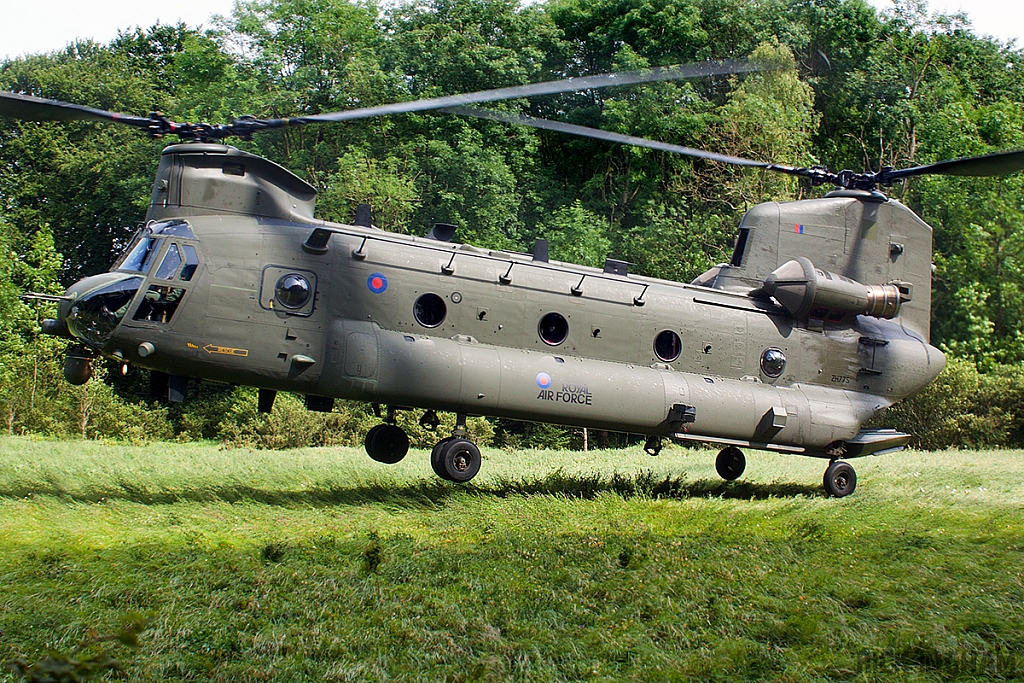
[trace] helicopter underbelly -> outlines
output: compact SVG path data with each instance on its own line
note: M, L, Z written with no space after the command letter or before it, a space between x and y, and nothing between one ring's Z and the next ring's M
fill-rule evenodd
M332 324L332 344L317 392L323 395L414 407L690 439L777 445L793 452L819 452L833 442L853 438L866 418L889 403L881 398L810 385L778 387L760 382L732 379L545 352L482 344L470 337L448 339L383 330L372 323L346 320Z

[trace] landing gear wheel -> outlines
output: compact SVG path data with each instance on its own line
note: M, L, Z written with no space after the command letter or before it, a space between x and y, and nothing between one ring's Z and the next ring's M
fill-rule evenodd
M383 424L379 424L369 429L364 438L364 447L368 455L372 458L376 460L374 457L374 452L372 449L372 442L375 435L389 425Z
M441 440L433 447L430 458L430 464L435 474L440 478L451 481L445 470L442 457L443 450L449 443L458 437L451 436Z
M466 482L472 479L479 471L481 464L481 455L477 446L468 440L460 438L454 438L440 449L439 461L447 480L459 483Z
M854 469L848 462L836 460L832 462L826 470L823 479L823 485L826 492L829 496L840 498L852 494L856 487L856 474Z
M386 464L394 464L402 460L408 452L409 446L408 436L402 429L394 425L384 424L374 428L368 432L366 445L368 454L376 461Z
M745 458L741 450L734 446L729 446L720 451L716 459L716 469L719 475L727 481L732 481L740 477L745 469Z

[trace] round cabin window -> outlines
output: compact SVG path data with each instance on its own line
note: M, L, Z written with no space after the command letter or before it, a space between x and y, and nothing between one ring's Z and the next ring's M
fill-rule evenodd
M679 336L672 330L664 330L657 335L654 344L654 350L657 357L664 362L673 362L678 358L681 352L681 341Z
M768 377L773 378L778 378L783 373L786 363L786 359L785 355L780 349L774 348L768 348L762 354L760 364L762 372Z
M443 299L435 293L425 293L418 298L414 305L414 315L416 320L425 327L430 328L439 326L444 320L446 316L446 305Z
M541 320L538 327L538 332L541 339L546 343L553 346L563 343L568 335L569 326L567 320L560 314L556 312L552 312L545 315Z
M275 299L277 303L288 309L300 309L308 303L312 293L312 289L307 278L300 274L290 272L279 279L275 287Z

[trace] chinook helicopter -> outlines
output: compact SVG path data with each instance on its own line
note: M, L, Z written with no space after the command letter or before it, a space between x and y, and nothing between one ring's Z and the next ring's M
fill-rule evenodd
M182 141L163 149L144 225L108 272L84 278L60 296L26 295L58 302L58 318L42 321L42 332L69 338L64 376L75 385L87 382L100 355L149 369L155 386L170 401L182 401L188 377L259 387L259 410L271 411L277 391L304 393L309 410L330 411L336 398L373 403L383 421L366 433L365 450L376 462L397 463L410 449L407 434L394 423L396 410L422 407L424 425L437 427L439 410L456 413L456 428L434 445L429 460L437 475L452 482L469 482L481 468L481 454L464 429L470 414L646 434L645 451L656 456L664 439L721 445L715 468L726 481L743 475L746 448L822 458L828 462L822 483L829 496L846 497L857 485L851 458L900 450L912 437L891 429L862 429L863 422L930 383L946 364L943 352L929 344L933 230L907 207L877 189L922 174L989 176L1024 170L1024 151L1004 152L897 170L859 173L767 163L478 107L486 102L650 81L735 74L757 69L748 63L714 62L571 79L289 119L242 118L223 125L176 123L158 113L137 117L15 93L0 93L0 115L26 120L96 120L131 125L153 136L177 135ZM497 251L454 242L455 225L436 224L424 238L387 232L374 227L370 206L360 205L351 226L314 219L315 188L278 164L220 142L266 130L435 109L645 147L790 175L837 188L822 198L757 205L742 218L731 258L688 284L638 276L622 261L609 258L601 269L553 261L542 239L529 254Z

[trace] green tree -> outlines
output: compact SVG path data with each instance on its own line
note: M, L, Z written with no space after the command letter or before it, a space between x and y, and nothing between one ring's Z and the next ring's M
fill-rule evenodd
M98 122L55 122L41 123L1 120L0 125L0 204L9 220L26 232L47 224L53 227L55 244L65 256L62 279L66 285L83 276L105 270L127 242L146 213L152 180L162 144L126 127ZM164 85L176 79L171 54L182 54L195 36L183 28L154 27L150 32L122 36L110 46L79 42L59 52L0 63L0 88L120 112L139 115L156 110L174 114L174 98Z
M358 149L343 155L337 162L337 171L328 176L324 188L317 201L318 214L327 220L346 223L353 221L353 209L361 203L369 203L373 210L374 224L384 230L401 233L408 233L410 220L420 201L414 178L406 162L394 156L387 156L382 159L374 158Z
M19 296L27 291L46 293L60 293L56 283L60 262L59 255L53 250L52 237L46 228L26 238L20 235L0 216L0 417L7 432L21 431L24 426L33 426L33 416L38 410L57 366L56 357L64 345L53 338L39 335L38 316L54 312L53 304L44 304L37 308L20 300Z
M610 252L611 242L607 235L607 221L582 206L578 199L574 204L560 208L554 212L550 219L539 224L537 231L539 236L549 241L550 255L557 259L597 267L601 266Z
M287 0L283 2L255 0L238 3L230 17L222 19L221 51L238 55L236 70L245 84L253 86L252 95L244 104L256 116L292 117L366 106L402 99L401 79L390 76L380 65L384 36L378 26L378 8L371 2L349 2L345 0ZM345 124L306 127L263 134L253 144L253 149L304 175L320 188L322 177L335 171L335 163L355 146L372 145L389 137L393 121L382 117Z

